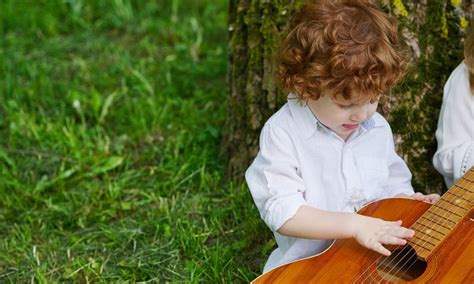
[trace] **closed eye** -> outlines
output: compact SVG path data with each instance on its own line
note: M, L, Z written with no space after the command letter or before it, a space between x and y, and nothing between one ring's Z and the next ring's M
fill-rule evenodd
M344 109L350 109L353 105L354 104L347 105L337 104L339 108Z

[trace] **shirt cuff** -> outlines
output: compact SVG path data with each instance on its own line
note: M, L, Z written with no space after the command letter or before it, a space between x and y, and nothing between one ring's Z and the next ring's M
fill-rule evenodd
M473 166L474 162L474 143L468 143L470 144L465 144L459 150L454 152L454 180L458 180L460 178Z
M272 231L276 231L283 226L285 222L292 218L300 207L307 204L303 197L299 194L296 194L288 196L282 197L272 201L268 201L268 206L265 211L267 212L264 218L265 223L267 224Z
M460 176L462 176L467 172L468 172L470 168L474 165L474 143L472 143L466 152L466 154L464 155L460 170Z

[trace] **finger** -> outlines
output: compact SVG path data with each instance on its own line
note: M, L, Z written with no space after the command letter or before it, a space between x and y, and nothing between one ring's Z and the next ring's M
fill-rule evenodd
M408 242L404 239L389 235L383 235L381 239L381 241L383 244L394 245L404 245Z
M416 232L413 230L402 227L395 227L397 228L393 228L387 233L390 235L399 238L407 239L408 238L412 238Z
M413 195L411 197L416 200L424 201L425 197L422 193L418 192Z
M390 221L386 222L386 227L389 228L394 227L392 226L400 227L402 223L402 220L399 220L395 221Z
M371 249L383 255L388 256L392 253L387 249L380 243L379 242L375 242L372 247Z
M401 226L402 222L403 221L399 220L397 221L388 221L380 227L380 229L378 233L381 235L385 234L389 234L393 235L395 231L396 233L400 228L404 228Z
M440 195L438 194L431 194L429 195L430 201L431 203L435 203L440 199Z

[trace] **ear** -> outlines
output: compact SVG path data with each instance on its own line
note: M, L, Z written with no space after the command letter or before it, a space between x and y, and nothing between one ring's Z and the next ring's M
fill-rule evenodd
M297 93L298 97L303 98L308 97L307 91L306 89L306 85L303 78L300 75L294 74L289 79L290 90L294 90Z

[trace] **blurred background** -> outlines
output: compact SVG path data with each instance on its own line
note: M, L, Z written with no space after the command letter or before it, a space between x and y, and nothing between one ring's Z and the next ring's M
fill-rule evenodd
M45 1L1 0L0 5L1 29L0 61L0 282L120 282L124 281L247 282L257 275L267 252L251 249L270 239L262 225L245 188L238 188L233 181L224 181L225 160L219 151L225 119L227 57L227 1L167 0L163 1L119 0L49 0Z

